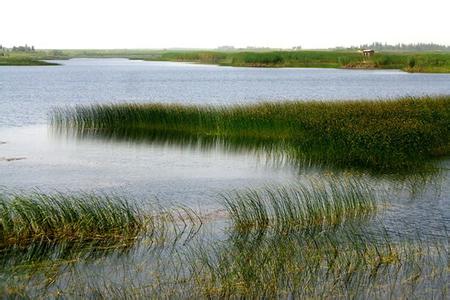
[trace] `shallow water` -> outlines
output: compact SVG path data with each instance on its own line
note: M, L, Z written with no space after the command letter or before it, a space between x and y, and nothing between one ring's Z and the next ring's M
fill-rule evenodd
M228 190L268 184L283 183L295 180L296 172L288 167L280 169L260 162L266 160L262 154L256 156L251 153L230 153L218 148L205 151L196 147L183 148L179 146L146 143L118 142L91 139L81 140L63 136L55 136L45 125L28 127L0 129L0 136L7 142L0 146L0 156L10 160L0 161L1 186L10 188L30 190L36 187L43 191L61 190L116 192L141 200L150 200L156 197L162 201L180 203L194 207L199 206L205 209L209 205L217 206L217 195Z

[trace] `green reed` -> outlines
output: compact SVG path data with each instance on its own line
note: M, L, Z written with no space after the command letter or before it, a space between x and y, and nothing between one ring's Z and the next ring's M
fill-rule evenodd
M51 122L56 127L75 128L80 131L100 135L105 132L125 132L129 135L133 130L151 134L158 132L179 136L184 135L202 139L220 138L226 140L258 140L269 143L284 143L284 147L288 148L292 157L301 160L310 160L320 164L327 164L343 167L365 168L376 171L395 171L418 168L437 157L449 155L450 149L450 97L422 97L383 101L294 102L266 103L225 107L169 105L159 104L116 104L96 105L57 109L51 114Z
M74 195L66 195L61 193L49 194L34 192L30 194L20 194L8 193L0 194L0 243L2 247L14 244L28 243L33 240L90 240L134 237L144 225L144 221L138 212L137 208L124 199L115 196L86 194Z
M228 210L231 226L217 236L215 230L212 237L191 228L189 224L202 223L202 216L182 207L152 211L151 227L159 230L146 231L139 240L126 246L109 243L111 239L100 240L66 239L66 232L59 241L64 243L49 244L42 241L26 245L16 244L1 251L0 294L5 297L36 298L62 297L87 298L167 298L171 297L224 298L275 298L279 297L322 298L390 298L407 297L444 298L449 294L446 288L448 273L448 241L429 240L419 235L407 238L396 233L390 234L381 220L363 218L377 209L378 198L372 189L363 181L338 181L333 179L325 182L312 181L305 185L267 189L263 191L227 194L223 203ZM40 200L35 200L40 206L42 213L61 225L73 223L54 217L66 213L50 211ZM54 228L45 224L34 209L30 213L27 205L25 216L38 228ZM60 196L54 196L56 203L50 201L54 210L59 211ZM153 234L160 236L163 242L154 244ZM96 224L87 226L95 237ZM168 231L174 231L173 239L166 236ZM108 200L101 196L95 196L108 204ZM94 199L93 210L99 211ZM114 203L126 203L115 198ZM12 195L7 197L9 202L14 200ZM109 221L114 225L124 222ZM82 224L84 217L79 219Z
M293 229L323 228L329 226L334 226L355 218L360 218L376 211L378 205L375 193L368 185L356 180L341 180L332 179L325 181L313 181L308 184L279 187L271 187L261 190L250 190L224 194L224 204L236 230L241 231L254 230L265 230L270 227L281 232L287 232Z
M371 57L365 57L356 51L307 50L297 51L229 51L225 52L215 51L171 51L132 49L113 49L109 50L103 49L81 49L79 50L40 50L32 52L0 52L0 66L11 65L50 65L54 64L43 60L66 59L83 57L92 58L123 58L156 61L177 61L243 67L299 67L306 68L310 67L321 68L400 69L408 72L441 73L450 73L450 54L443 52L392 52L380 51Z
M281 235L277 233L246 235L239 234L233 235L226 242L205 247L199 247L190 254L191 260L192 279L204 298L236 298L245 297L268 298L283 298L291 296L303 298L363 298L410 297L414 295L424 297L441 297L447 294L446 284L448 260L448 245L440 243L400 240L396 240L383 233L374 236L358 227L347 226L320 232L299 231Z

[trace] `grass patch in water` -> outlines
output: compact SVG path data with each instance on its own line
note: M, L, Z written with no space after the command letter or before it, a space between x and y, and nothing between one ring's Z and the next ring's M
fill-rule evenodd
M113 245L118 242L133 243L140 235L144 235L153 241L162 244L176 240L190 239L202 227L202 221L198 213L189 208L179 205L174 208L164 208L154 203L147 203L147 208L139 210L137 206L125 198L114 195L85 193L76 193L72 195L60 193L45 194L40 192L26 193L13 193L4 191L0 193L0 249L6 249L10 247L27 247L32 244L58 243L75 244L95 242L105 242Z
M321 229L338 225L350 219L365 217L369 214L375 212L377 208L377 202L374 191L362 182L354 180L339 181L334 179L326 181L314 181L307 185L300 185L285 187L267 188L259 191L250 189L244 192L229 193L224 195L224 204L236 230L240 231L257 230L265 230L272 228L280 232L287 232L302 229Z
M448 258L448 246L437 243L426 244L415 241L396 241L386 235L375 237L360 229L352 227L341 227L337 230L310 233L306 231L281 235L277 233L247 236L240 234L223 243L200 248L191 255L196 258L191 260L195 284L204 298L255 298L283 298L292 296L303 298L363 298L410 297L414 295L424 297L436 296L440 297L448 293L446 285Z
M145 223L136 208L127 201L121 198L105 195L100 196L91 194L69 195L58 193L52 195L35 192L28 195L5 193L0 194L0 246L4 247L14 244L26 244L36 240L45 240L49 241L62 240L68 241L73 240L93 240L134 238Z
M54 66L59 64L38 60L30 59L15 58L11 58L5 59L0 57L0 66Z
M122 104L79 106L72 108L55 110L52 115L52 124L58 127L69 127L100 134L104 132L119 131L130 133L134 130L151 134L158 131L178 136L195 136L199 138L208 138L260 140L269 143L285 143L298 160L309 160L322 164L328 164L341 167L364 168L378 172L395 171L419 168L436 157L447 156L450 152L450 97L421 97L385 101L292 102L266 103L225 107L168 105L160 104Z
M3 55L0 49L0 67L3 66L46 66L59 65L51 62L43 61L47 58L42 51L34 52L9 52Z
M0 252L0 255L15 256L11 259L3 256L0 262L4 267L0 273L0 295L14 297L140 298L148 297L253 298L299 297L314 298L413 297L445 297L449 291L445 289L448 272L448 243L428 241L419 236L410 240L389 234L380 221L373 222L382 229L367 229L368 223L362 217L373 211L375 202L371 189L363 182L342 183L331 181L323 183L312 182L311 189L305 187L271 191L273 199L258 201L267 211L261 214L259 206L242 208L239 202L231 204L232 198L225 201L248 214L230 212L232 226L226 229L224 237L208 238L202 235L181 240L176 232L174 240L154 246L146 244L145 239L136 249L134 245L124 247L109 245L110 239L96 241L82 239L73 240L75 247L69 244L52 245L35 243L26 246L16 245ZM194 222L189 210L178 210L154 215L153 224L178 224L182 233L188 221ZM248 224L265 220L259 230L241 230L242 219ZM26 216L41 228L45 228L37 212L30 213L27 207ZM43 212L50 216L55 215L44 207ZM98 243L107 250L97 250ZM165 232L164 226L157 232Z

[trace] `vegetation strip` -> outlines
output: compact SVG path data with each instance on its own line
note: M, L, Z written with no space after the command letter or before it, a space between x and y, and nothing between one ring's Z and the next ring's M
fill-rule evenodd
M374 191L370 189L368 185L356 180L339 181L335 178L325 182L313 181L308 184L286 187L267 188L261 191L249 189L245 192L238 192L224 195L224 204L237 231L259 230L264 230L272 228L280 232L287 232L295 230L321 229L338 225L346 221L366 216L370 213L375 212L377 208L377 202Z
M247 140L260 140L264 143L282 143L286 149L294 149L293 154L299 159L309 159L316 162L341 166L366 168L378 171L410 169L420 166L434 158L448 155L450 151L450 96L437 97L407 98L385 101L292 102L268 103L227 107L170 105L160 104L120 104L80 106L55 110L52 115L52 125L61 128L74 128L80 132L88 132L99 135L122 131L126 134L131 134L135 131L144 134L146 130L149 135L160 132L177 136Z
M59 193L51 195L35 192L29 195L17 194L0 194L0 245L4 247L13 244L29 243L30 241L43 239L48 241L61 240L91 240L133 238L143 226L143 220L139 215L136 208L121 198L104 195L100 196L87 194L71 196Z
M225 243L208 247L201 247L189 256L194 271L192 281L199 287L201 295L206 298L253 298L284 298L290 295L302 298L378 298L411 296L416 295L441 297L449 293L446 288L448 257L448 245L403 240L396 241L384 233L374 236L361 228L344 226L337 229L311 233L307 231L282 234L275 232L263 235L257 234L250 235L234 234Z
M380 51L369 57L364 56L356 50L336 50L266 51L212 51L198 50L194 51L135 50L52 50L14 51L0 52L0 65L53 65L43 60L79 58L125 58L141 60L160 61L189 62L207 64L214 64L226 66L247 67L298 67L364 69L399 69L410 72L435 73L450 73L450 53L435 51L391 51Z
M243 67L302 67L327 68L370 69L399 69L410 72L428 72L446 73L450 72L450 53L428 52L402 52L398 53L386 52L380 52L370 57L365 57L356 51L325 51L304 50L300 51L274 51L254 52L250 51L232 52L204 51L180 51L164 52L157 58L152 60L181 61Z
M20 193L0 192L0 249L7 248L11 246L25 246L38 243L74 243L107 242L108 247L113 247L115 243L128 241L132 242L141 234L163 243L172 239L178 240L192 238L203 224L199 215L191 209L179 206L175 209L166 209L153 205L145 212L139 211L136 205L132 205L126 198L104 194L99 195L87 193L69 195L61 193L44 194L40 192L26 193Z

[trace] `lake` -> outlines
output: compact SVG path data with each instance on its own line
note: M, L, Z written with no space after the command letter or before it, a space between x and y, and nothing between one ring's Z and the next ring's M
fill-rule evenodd
M198 140L169 136L135 136L81 135L52 128L46 118L53 108L94 103L153 102L211 105L225 105L254 103L262 101L365 99L384 99L405 96L450 94L450 74L410 74L399 71L371 71L363 70L238 68L180 63L134 61L123 59L73 59L59 62L63 66L47 67L0 67L0 188L7 191L78 192L113 193L131 200L143 211L150 201L166 208L183 206L206 216L201 230L175 232L174 243L162 233L162 242L145 234L130 245L102 244L31 244L28 248L12 247L0 257L0 265L6 270L0 273L0 282L23 289L33 297L64 294L72 297L90 295L94 297L123 289L134 292L153 293L149 283L154 283L159 292L160 277L189 273L191 265L185 259L202 252L214 255L219 246L232 247L249 242L253 252L253 235L243 235L237 240L224 212L222 195L230 192L292 185L338 178L362 180L372 186L383 203L375 217L367 219L362 228L369 228L369 233L385 231L393 236L412 237L448 242L447 228L450 223L450 159L436 161L436 172L421 174L374 174L361 170L339 169L293 161L284 153L245 143L230 144L219 142L206 143ZM390 296L403 296L404 291L396 288L397 271L386 269L390 283L394 282ZM414 295L429 295L428 286L412 287ZM36 261L40 265L20 274L15 270L23 264L33 265ZM432 282L439 288L445 285L445 274ZM181 282L181 292L188 295L190 281ZM177 281L162 283L177 286ZM277 242L273 249L285 245ZM438 262L445 269L445 262ZM322 283L323 274L318 277Z
M146 62L121 59L74 59L60 62L64 65L55 67L0 67L0 142L0 185L11 189L42 190L118 192L140 200L157 198L163 202L178 202L194 207L213 209L218 206L218 194L232 190L280 184L287 184L322 176L323 170L276 163L261 151L245 149L231 151L219 145L205 149L197 145L178 144L173 141L149 141L82 139L56 134L47 128L47 115L52 108L80 104L120 102L168 102L223 105L250 103L266 100L278 100L311 99L328 101L332 99L371 99L430 94L450 94L450 74L410 74L399 71L372 71L321 69L287 69L239 68L164 62ZM421 231L438 232L441 224L450 220L448 161L442 161L442 174L433 180L440 183L427 186L413 196L403 188L410 183L410 179L393 180L384 178L380 179L363 174L385 189L387 184L399 191L393 201L399 203L393 211L400 214L407 224L420 224Z

